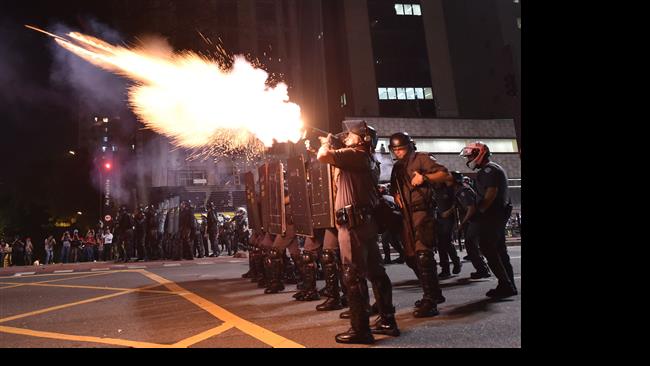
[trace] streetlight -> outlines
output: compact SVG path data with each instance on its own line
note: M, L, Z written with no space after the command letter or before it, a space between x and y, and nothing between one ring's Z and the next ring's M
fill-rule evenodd
M81 215L80 216L84 214L80 211L79 212L78 210L77 215Z
M75 154L76 156L76 152L72 150L71 151L70 149L69 154L74 156Z

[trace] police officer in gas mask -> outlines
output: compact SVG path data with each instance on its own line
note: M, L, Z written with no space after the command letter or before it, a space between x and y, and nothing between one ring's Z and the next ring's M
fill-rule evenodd
M347 121L345 125L349 133L343 142L345 147L338 149L332 148L333 135L321 139L322 144L317 154L317 158L321 163L330 164L336 168L335 175L336 198L335 202L336 224L343 265L343 280L346 286L350 313L351 328L346 332L336 335L337 343L348 343L369 344L374 342L373 332L398 336L399 332L394 315L395 309L392 303L392 284L384 268L377 241L378 229L373 212L378 202L378 193L376 187L376 172L377 164L372 155L373 135L365 121ZM375 287L375 296L381 316L371 329L369 322L369 298L366 279L370 280Z

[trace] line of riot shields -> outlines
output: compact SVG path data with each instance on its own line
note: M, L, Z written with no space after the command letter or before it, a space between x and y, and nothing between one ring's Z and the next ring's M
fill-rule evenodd
M244 177L249 222L251 229L267 232L274 235L285 235L287 231L287 215L285 201L287 192L291 197L291 215L296 235L313 238L315 229L335 228L333 198L332 169L331 165L319 163L312 154L303 151L284 158L271 158L257 169L257 186L254 172L247 172Z

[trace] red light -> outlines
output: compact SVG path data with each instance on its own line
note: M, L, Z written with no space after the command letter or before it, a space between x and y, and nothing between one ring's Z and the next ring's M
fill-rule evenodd
M110 170L112 166L111 163L107 163L104 165L107 170Z

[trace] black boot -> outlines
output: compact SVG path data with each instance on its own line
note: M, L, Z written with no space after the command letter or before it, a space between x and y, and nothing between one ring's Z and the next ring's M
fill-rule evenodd
M283 254L280 250L273 248L270 252L270 276L271 274L270 282L268 286L265 291L265 294L277 293L285 289L283 282L282 283L284 266L283 259Z
M326 283L326 287L322 290L327 299L324 303L320 304L315 308L319 311L325 311L338 310L343 308L343 304L341 302L339 286L339 282L340 274L336 252L330 250L326 250L323 252L322 261L323 269Z
M249 268L248 272L244 273L241 278L247 278L252 279L250 278L255 278L255 267L254 263L255 259L254 257L255 255L253 250L252 248L249 252Z
M264 250L260 257L260 261L262 269L261 275L258 284L258 288L264 288L268 287L270 282L271 276L271 267L270 250Z
M301 301L312 301L320 299L316 286L317 267L316 264L316 254L307 251L303 251L301 260L302 264L303 290L303 295L295 299Z
M369 323L368 304L366 303L367 295L364 296L360 282L365 280L360 278L356 271L353 267L346 265L343 271L344 280L348 288L348 300L350 304L351 322L351 328L346 332L336 335L335 339L337 343L352 344L370 344L374 343L374 338L370 330Z
M392 303L392 285L388 277L385 273L380 277L372 279L373 293L376 301L373 306L377 308L379 316L371 327L371 332L374 334L382 334L396 337L400 335L394 315L395 313L395 308Z
M452 273L454 274L458 274L460 273L462 268L462 264L458 256L454 257L456 258L452 258L453 266Z
M251 278L251 282L258 283L263 279L265 274L264 271L264 260L265 256L263 250L260 248L254 248L254 261L253 263L256 269L255 276Z
M297 274L296 274L299 264L297 260L293 260L287 256L283 256L282 260L284 265L284 282L288 284L297 284L299 283Z
M439 313L437 308L436 299L440 292L438 280L436 274L436 266L435 259L432 252L426 251L419 251L417 254L418 268L420 272L421 282L423 290L423 298L420 303L420 307L416 308L413 314L416 318L437 316Z

